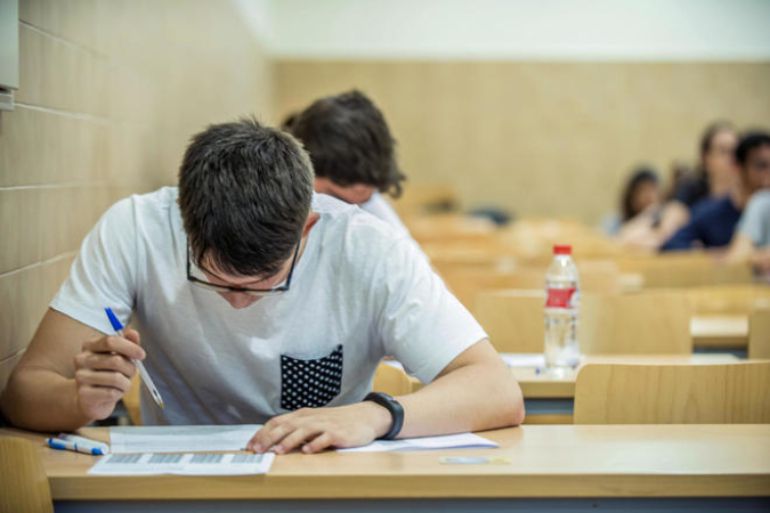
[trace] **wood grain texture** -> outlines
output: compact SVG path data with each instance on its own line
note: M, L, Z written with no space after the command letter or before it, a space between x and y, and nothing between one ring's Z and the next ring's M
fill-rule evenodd
M544 316L545 292L535 290L504 290L480 292L476 297L473 312L479 322L488 334L493 345L499 352L516 353L542 353L544 342Z
M511 371L521 388L525 399L573 399L575 395L575 384L580 368L563 370L558 372L550 372L534 367L511 367ZM640 364L663 365L701 365L734 363L739 360L732 354L720 353L706 353L704 354L676 355L668 354L632 355L587 355L583 357L581 365L596 364Z
M373 391L384 392L392 396L406 395L412 392L412 382L406 372L400 368L382 363L376 368L373 384Z
M668 292L644 292L639 294L617 295L584 294L581 299L578 335L581 352L585 354L687 354L692 353L692 341L690 333L691 304L683 294Z
M644 288L686 288L732 284L750 284L754 278L749 264L726 264L718 263L712 256L702 252L694 251L682 252L667 253L651 256L618 257L617 262L622 272L641 274Z
M276 61L276 111L279 116L301 109L320 96L334 94L356 87L370 95L383 111L398 141L402 166L412 183L445 183L456 188L465 207L496 204L524 216L574 217L595 224L609 211L618 208L620 189L633 165L648 161L666 175L673 159L695 159L699 134L713 119L730 118L741 127L766 126L770 115L770 63L673 62L552 62L360 60L285 60Z
M0 511L11 513L53 513L53 506L49 485L39 449L30 441L15 437L0 435Z
M269 120L272 110L272 67L234 5L215 5L204 0L156 2L120 2L29 0L19 4L20 82L15 111L3 112L0 121L0 235L3 245L0 255L0 360L5 361L26 347L46 307L68 271L69 265L83 238L106 208L120 198L174 183L182 153L191 135L208 124L252 113ZM0 364L0 378L7 377L6 364Z
M418 498L571 497L634 497L751 496L766 495L770 487L770 461L766 456L770 443L770 425L637 426L529 426L482 433L502 446L498 449L473 450L473 454L505 458L510 462L502 465L441 465L439 456L468 455L468 450L391 453L291 455L278 457L269 475L208 479L172 476L122 477L96 477L85 474L94 461L90 456L39 447L55 500L230 499ZM21 434L39 442L40 435Z
M702 365L620 364L589 364L580 369L576 382L574 418L576 424L705 424L728 423L770 423L770 361Z
M770 307L770 286L745 284L747 285L727 285L709 286L689 288L686 292L693 305L694 315L698 316L715 315L747 315L753 310L760 307Z
M770 309L758 309L750 314L749 321L749 330L748 357L751 359L770 359Z

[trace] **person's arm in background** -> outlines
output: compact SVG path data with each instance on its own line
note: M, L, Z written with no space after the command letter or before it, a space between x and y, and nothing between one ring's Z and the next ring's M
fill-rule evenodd
M690 220L690 210L685 204L678 201L669 201L663 208L659 225L655 230L655 236L657 240L657 247L660 247L674 235L678 230L687 225Z
M38 431L72 431L93 421L107 418L131 385L130 381L136 371L131 359L144 359L145 353L139 345L139 334L130 328L125 331L125 338L105 335L53 309L49 309L21 360L12 373L0 399L0 407L6 419L15 426Z
M746 235L739 231L737 231L731 242L723 260L727 263L743 263L751 261L755 251L754 245L751 239Z
M728 250L723 260L730 263L750 262L760 273L764 274L770 271L770 247L763 248L763 246L770 246L770 192L762 191L755 194L749 202L742 215Z
M695 242L701 240L697 219L691 219L685 226L681 228L661 246L661 251L678 251L692 249Z
M751 264L760 275L766 280L770 279L770 247L759 249L758 248L751 257Z

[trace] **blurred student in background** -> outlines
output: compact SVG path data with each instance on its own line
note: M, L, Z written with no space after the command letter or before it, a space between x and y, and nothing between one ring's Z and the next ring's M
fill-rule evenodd
M672 200L667 206L664 215L662 239L661 243L665 242L674 232L688 222L693 208L703 200L722 197L729 192L733 178L733 168L734 164L733 155L738 139L737 131L731 123L724 121L718 121L708 126L701 137L699 148L699 160L695 175L681 181L674 192Z
M615 216L606 224L605 228L608 233L615 236L625 245L651 249L657 247L657 240L655 232L660 224L662 206L660 181L656 172L650 167L640 166L632 174L625 185L620 202L620 214Z
M382 113L369 98L359 91L353 91L319 99L300 113L291 115L283 122L283 127L301 141L310 155L315 171L315 191L321 193L328 194L349 203L358 205L364 210L383 220L404 234L409 232L397 214L380 193L388 194L395 198L400 196L405 175L399 170L395 153L395 142Z
M713 248L726 246L730 243L742 213L753 194L762 189L770 187L770 135L764 132L750 132L743 137L735 150L734 157L737 168L732 174L733 179L727 193L717 198L709 198L696 205L692 210L690 221L662 246L662 250L683 250L699 247Z
M770 189L756 192L752 197L742 215L731 243L727 258L728 262L750 262L758 273L763 277L770 278ZM760 154L756 165L763 168L765 173L770 175L770 144Z

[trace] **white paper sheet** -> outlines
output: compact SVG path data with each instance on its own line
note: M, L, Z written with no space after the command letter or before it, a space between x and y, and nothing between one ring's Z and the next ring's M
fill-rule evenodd
M275 456L271 453L262 454L240 453L236 454L216 453L194 453L179 454L157 453L141 453L137 454L112 454L102 457L88 472L92 475L156 475L165 474L188 475L250 475L267 473L271 466Z
M238 451L244 449L251 437L263 426L243 424L245 425L184 426L120 426L110 428L111 452L119 454L124 453L165 452L201 452L224 451Z
M373 442L366 446L344 449L338 449L338 452L375 452L429 450L442 449L471 448L495 448L500 446L497 443L477 435L470 433L458 434L397 440L380 440Z
M545 365L545 359L544 354L540 353L500 353L501 357L508 367L534 367L543 368Z

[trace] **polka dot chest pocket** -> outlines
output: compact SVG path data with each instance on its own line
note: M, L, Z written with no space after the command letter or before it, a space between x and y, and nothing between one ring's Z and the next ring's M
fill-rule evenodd
M338 345L332 353L327 356L316 359L299 359L281 354L281 408L288 410L294 410L307 407L321 407L326 405L340 393L343 367L343 345Z

